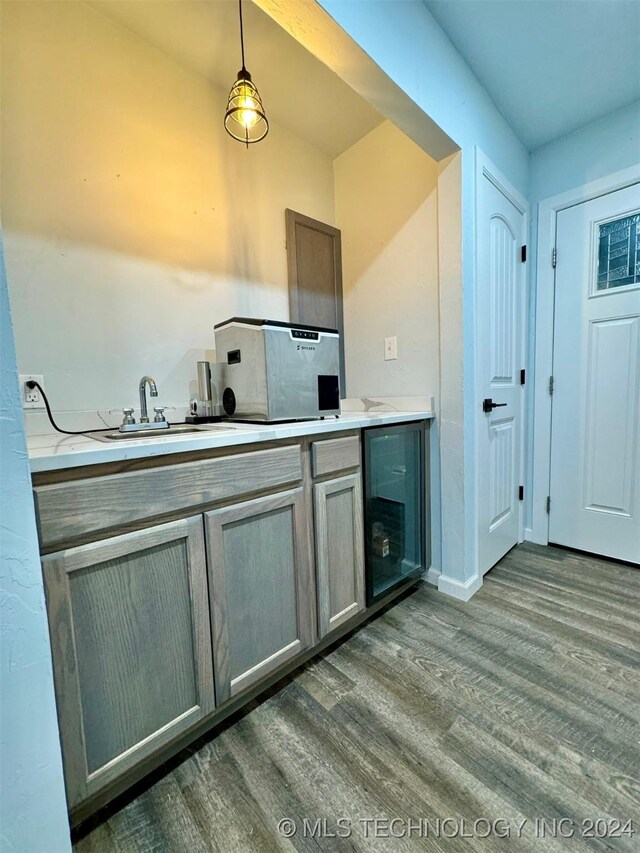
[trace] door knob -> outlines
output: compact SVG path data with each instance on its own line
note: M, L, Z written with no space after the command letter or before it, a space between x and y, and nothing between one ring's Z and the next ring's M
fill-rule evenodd
M482 409L484 413L489 413L495 408L500 407L504 407L508 405L507 403L494 403L491 398L485 398L482 405Z

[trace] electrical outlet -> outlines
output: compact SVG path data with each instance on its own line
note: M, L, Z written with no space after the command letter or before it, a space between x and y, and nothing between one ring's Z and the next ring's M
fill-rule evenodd
M385 338L384 343L384 356L385 360L394 360L398 358L397 353L397 336Z
M33 375L19 375L23 409L44 409L45 407L41 392L37 387L32 389L28 388L26 384L28 381L33 380L37 382L44 388L44 379L42 375Z

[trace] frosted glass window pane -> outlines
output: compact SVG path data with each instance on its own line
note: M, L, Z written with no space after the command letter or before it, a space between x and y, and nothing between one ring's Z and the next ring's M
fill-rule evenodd
M597 289L601 290L640 283L640 212L632 215L600 225L598 231L598 256Z

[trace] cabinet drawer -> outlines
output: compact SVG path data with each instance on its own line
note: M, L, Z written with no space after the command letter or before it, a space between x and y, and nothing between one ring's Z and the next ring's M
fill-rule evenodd
M312 442L312 458L313 476L317 477L360 466L360 441L358 435Z
M297 482L302 478L301 453L298 444L147 469L140 471L76 480L65 483L36 486L34 492L39 521L41 548L47 549L78 537L126 528L143 520L178 512L189 512L203 505Z

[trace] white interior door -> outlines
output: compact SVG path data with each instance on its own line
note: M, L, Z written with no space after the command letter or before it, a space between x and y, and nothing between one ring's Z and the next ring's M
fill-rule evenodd
M477 411L478 543L479 570L484 574L519 541L521 528L519 489L522 484L523 420L523 393L521 371L524 367L525 264L521 252L526 240L526 212L523 204L503 193L482 171L478 181L477 260L477 338L476 345L478 378Z
M549 541L622 560L640 561L640 187L635 185L557 212L557 258L555 300L552 431Z

